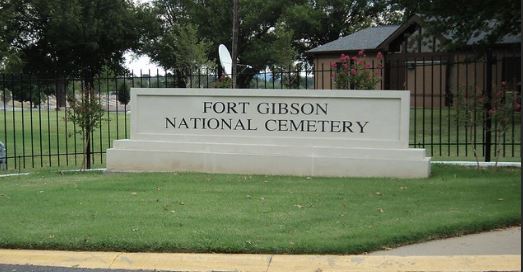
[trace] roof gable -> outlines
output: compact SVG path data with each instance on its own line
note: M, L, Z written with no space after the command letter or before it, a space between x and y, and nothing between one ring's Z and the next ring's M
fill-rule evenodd
M397 29L401 26L397 25L387 26L373 27L367 28L336 40L317 47L306 52L312 54L318 53L333 52L345 51L368 50L377 49L378 46Z

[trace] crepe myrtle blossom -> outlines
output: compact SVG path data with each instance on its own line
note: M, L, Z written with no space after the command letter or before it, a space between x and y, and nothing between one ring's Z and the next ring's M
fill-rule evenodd
M360 49L356 55L351 56L347 54L341 54L337 61L330 63L331 71L331 77L335 84L335 89L375 89L377 85L381 80L381 71L383 67L383 54L380 52L377 53L376 58L372 63L368 63L367 57L364 51Z

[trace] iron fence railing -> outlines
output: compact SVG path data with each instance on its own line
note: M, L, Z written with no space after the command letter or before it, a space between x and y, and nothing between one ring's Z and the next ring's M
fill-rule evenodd
M491 56L484 58L470 58L466 56L433 56L429 57L411 56L387 59L379 67L373 63L365 68L378 77L375 89L398 89L411 91L410 146L424 148L434 160L520 160L520 100L521 94L520 55ZM67 97L79 97L83 81L78 78L68 78L56 76L46 77L24 74L0 74L0 140L5 146L5 155L0 154L0 170L18 170L26 168L57 167L77 167L81 165L84 148L79 126L71 121ZM95 78L94 83L96 95L105 110L98 126L91 136L92 165L103 167L105 163L105 153L116 139L129 138L129 88L135 87L156 88L167 88L181 86L192 88L227 88L232 86L232 82L214 70L204 69L182 77L163 71L132 72L120 75L104 74ZM275 69L251 73L244 71L237 76L242 88L265 89L334 89L342 71L335 65L323 65L316 67L304 65L299 68ZM496 118L494 113L499 110L492 103L501 94L504 102L511 101L507 120Z

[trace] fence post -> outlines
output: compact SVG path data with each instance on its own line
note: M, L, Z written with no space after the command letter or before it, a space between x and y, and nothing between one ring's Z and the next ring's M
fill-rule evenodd
M486 98L485 103L485 121L484 125L485 141L484 145L485 151L485 162L491 162L491 155L492 133L492 119L489 113L492 107L492 63L493 65L492 49L488 48L486 55L486 71L485 94Z

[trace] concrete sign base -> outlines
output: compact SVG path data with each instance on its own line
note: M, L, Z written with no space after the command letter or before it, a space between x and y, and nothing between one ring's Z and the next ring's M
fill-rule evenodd
M132 89L131 139L114 141L114 147L107 151L107 170L112 171L139 172L148 171L189 171L215 173L235 173L242 174L356 177L403 177L410 178L430 176L430 158L426 157L425 149L408 149L409 93L405 91L324 91L286 90L228 90L174 89Z

